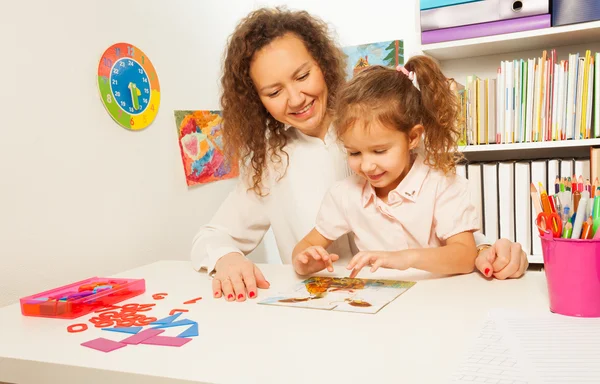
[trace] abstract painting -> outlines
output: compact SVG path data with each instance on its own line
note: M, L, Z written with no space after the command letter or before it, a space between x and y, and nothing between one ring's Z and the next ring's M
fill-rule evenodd
M286 291L267 298L258 303L263 304L316 309L374 314L397 297L417 283L405 281L352 278L322 277L310 277Z
M222 133L221 129L222 117L219 111L202 110L198 111L175 111L175 118L178 131L178 139L188 187L189 186L233 178L239 175L238 163L227 158L224 154Z
M342 49L346 57L346 78L350 79L361 70L371 65L382 65L394 68L398 65L404 65L404 47L403 40L392 40L394 41L379 42L346 47Z

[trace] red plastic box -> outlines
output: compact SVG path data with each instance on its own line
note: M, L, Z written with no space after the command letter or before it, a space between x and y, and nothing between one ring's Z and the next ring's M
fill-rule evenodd
M20 299L22 315L30 316L69 319L73 319L87 314L99 308L110 306L141 294L145 292L145 279L127 279L94 277Z

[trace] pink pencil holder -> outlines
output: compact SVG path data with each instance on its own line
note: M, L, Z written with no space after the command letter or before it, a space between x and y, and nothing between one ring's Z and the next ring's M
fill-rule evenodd
M553 238L551 234L547 233L541 238L545 271L547 282L551 311L562 315L582 317L600 317L600 240L586 240Z

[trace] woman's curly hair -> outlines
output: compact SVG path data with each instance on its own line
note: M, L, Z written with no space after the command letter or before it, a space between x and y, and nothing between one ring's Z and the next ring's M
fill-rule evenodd
M326 23L304 11L291 11L280 8L263 8L252 12L240 22L234 32L229 38L224 60L221 99L225 149L229 156L239 159L247 174L251 176L251 189L259 195L264 196L261 186L268 160L274 163L282 163L282 154L287 157L284 148L287 143L287 138L283 129L285 125L270 116L260 99L250 76L250 65L255 54L274 40L291 32L301 39L323 73L328 91L327 108L331 114L338 88L345 80L345 63L343 54L329 34Z
M413 126L420 124L424 126L425 161L430 166L447 174L455 173L456 162L462 157L457 149L459 130L457 123L459 112L459 100L457 94L452 90L450 80L444 76L439 67L432 59L425 56L414 56L404 66L407 70L416 73L420 91L413 85L411 80L402 72L388 67L376 66L367 67L339 90L334 124L338 138L356 124L367 127L371 121L377 121L383 125L408 133Z

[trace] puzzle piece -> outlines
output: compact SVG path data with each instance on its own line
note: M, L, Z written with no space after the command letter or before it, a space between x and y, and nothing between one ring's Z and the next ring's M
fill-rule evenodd
M155 336L145 340L141 343L144 344L153 345L168 346L179 347L187 343L193 339L189 338L172 337L166 336Z
M167 328L171 327L175 327L180 326L197 324L196 322L186 319L166 324L159 325L155 327L152 328L154 329Z
M129 337L125 339L121 340L121 343L129 344L133 344L136 345L148 339L158 335L164 332L164 330L160 329L147 329L143 331Z
M136 326L132 327L123 327L105 328L101 328L106 331L119 332L131 334L137 334L144 327L140 326Z
M186 330L179 334L177 337L184 338L195 337L199 335L198 330L198 323L194 324Z
M110 352L114 350L119 349L126 346L127 344L103 338L99 338L80 344L83 346L94 349L104 352Z
M181 314L182 313L178 313L167 317L153 322L148 325L162 325L171 323L178 318Z

